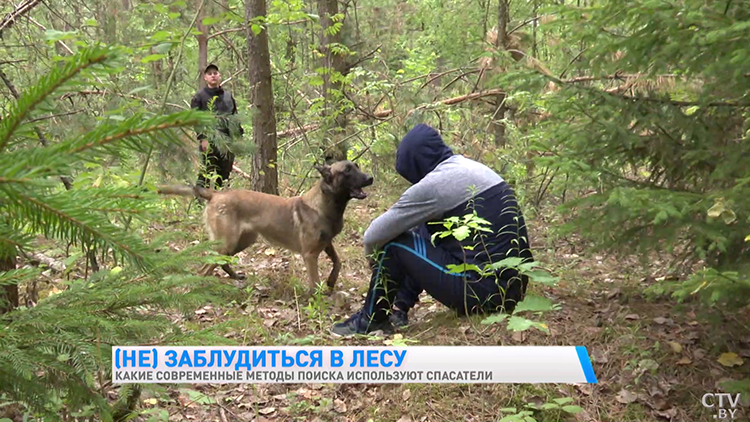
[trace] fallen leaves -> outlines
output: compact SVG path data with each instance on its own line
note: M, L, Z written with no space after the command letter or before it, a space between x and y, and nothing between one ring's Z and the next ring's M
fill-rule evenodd
M723 353L717 360L717 362L724 366L728 367L741 366L745 361L735 353L731 352L727 353Z
M593 393L593 385L586 383L577 383L576 385L575 383L575 388L584 395L589 396Z
M682 353L683 348L682 345L676 342L672 341L671 341L667 343L671 348L673 352L677 354Z
M698 348L693 350L693 355L694 359L698 360L703 359L706 355L706 351L702 349Z
M270 328L276 323L276 319L272 319L270 318L268 319L264 319L263 324L265 326L268 328Z
M665 324L669 325L673 325L674 323L674 321L670 318L661 317L657 317L653 319L654 323L655 323L659 325L665 325Z
M629 404L635 402L638 398L637 394L628 390L624 389L623 389L619 391L615 399L620 403L625 404Z
M650 371L652 372L659 368L659 363L652 359L642 359L638 364L638 368L635 372L636 377L640 375Z
M275 412L277 408L273 407L267 407L265 408L259 409L258 412L259 413L262 415L268 415Z
M626 321L627 320L639 320L640 318L641 317L637 314L629 314L625 316Z
M677 415L677 409L673 407L665 411L655 411L655 414L663 418L670 420L674 419Z
M335 412L339 413L343 413L342 414L347 412L347 408L346 404L343 400L337 399L335 399L333 404L333 408Z
M593 362L597 363L604 364L609 362L606 352L600 349L594 349L592 352L591 357L593 361Z

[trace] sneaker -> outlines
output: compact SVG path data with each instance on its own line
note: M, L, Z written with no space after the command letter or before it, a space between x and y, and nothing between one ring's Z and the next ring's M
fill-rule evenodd
M392 309L389 316L389 320L394 327L400 328L408 326L408 316L407 312L399 309Z
M336 324L335 323L330 332L334 335L340 337L346 337L358 334L364 335L374 331L381 330L387 334L393 333L394 329L390 321L386 320L381 322L371 322L369 317L365 316L364 311L359 311L344 321Z

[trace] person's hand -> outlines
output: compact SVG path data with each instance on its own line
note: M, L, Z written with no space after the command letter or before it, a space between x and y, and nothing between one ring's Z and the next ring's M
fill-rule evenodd
M208 146L208 141L204 139L204 140L201 141L200 145L200 149L202 152L207 150Z

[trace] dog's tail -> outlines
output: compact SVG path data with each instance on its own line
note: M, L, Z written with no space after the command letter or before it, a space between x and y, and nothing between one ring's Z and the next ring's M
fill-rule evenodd
M197 198L202 198L210 201L216 191L198 186L181 185L183 186L158 186L157 193L165 195L193 196Z

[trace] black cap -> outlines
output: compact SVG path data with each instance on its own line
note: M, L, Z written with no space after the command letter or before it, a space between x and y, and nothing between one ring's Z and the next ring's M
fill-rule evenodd
M217 71L219 71L219 68L214 64L210 64L205 68L204 73L205 73L209 71L209 69L213 68L214 69Z

